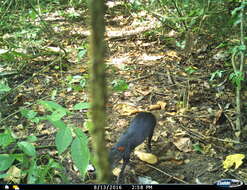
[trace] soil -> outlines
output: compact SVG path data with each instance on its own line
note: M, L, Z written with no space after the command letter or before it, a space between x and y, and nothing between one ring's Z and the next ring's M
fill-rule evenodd
M222 178L232 178L247 181L246 161L238 169L231 168L226 171L223 167L223 162L229 154L246 154L245 144L234 143L235 136L232 125L235 121L234 109L235 103L234 89L230 82L224 78L210 81L211 74L217 70L225 69L223 64L225 60L219 60L212 57L219 52L215 48L219 44L212 37L205 34L197 34L198 42L186 51L177 47L175 42L182 41L182 36L174 31L167 30L164 34L154 31L157 27L158 21L147 13L143 15L134 13L130 16L122 15L119 9L108 9L106 17L106 39L108 51L106 61L108 86L112 86L112 82L121 79L127 82L128 90L117 92L112 89L108 90L108 102L107 106L108 124L106 132L107 149L114 145L123 131L128 127L130 121L137 111L149 111L155 114L158 121L152 142L152 152L158 159L158 163L151 165L138 159L136 155L132 154L130 163L126 170L125 183L138 183L138 177L150 177L152 181L162 184L172 183L205 184L211 184ZM70 24L70 33L66 33L62 40L73 46L80 46L85 39L80 39L73 34L86 27L75 22ZM60 98L60 104L67 106L73 105L76 101L84 100L86 94L73 92L72 94L65 92L57 93ZM70 162L65 164L72 183L84 183L74 170ZM11 97L14 107L12 111L21 106L23 102L32 100L32 95L20 94L17 98L25 98L21 100ZM42 78L36 82L30 80L29 87L41 85L41 89L32 94L41 97L42 93L47 94ZM57 71L50 67L52 86L59 86L58 82L64 80L65 76L56 75ZM75 71L79 74L87 72L77 64L69 64L67 75ZM71 118L76 126L83 126L85 111ZM88 173L86 181L94 180L95 173ZM53 129L48 123L44 128ZM12 123L20 121L13 118ZM158 102L163 102L163 108ZM33 64L33 68L40 66ZM145 147L141 151L146 152ZM60 32L65 34L66 30Z

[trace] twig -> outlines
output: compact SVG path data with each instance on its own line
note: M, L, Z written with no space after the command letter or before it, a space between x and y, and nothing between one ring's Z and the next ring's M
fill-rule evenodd
M39 148L39 150L42 149L56 149L56 146L54 145L47 145L43 146L38 146L34 148L38 150Z
M171 84L176 84L172 77L171 78L171 74L169 70L167 70L167 74L168 80L170 83Z
M1 120L0 119L0 124L4 121L11 117L20 112L20 110L18 110L14 112L7 116ZM36 102L33 103L22 107L22 108L26 108L31 106L35 104ZM41 100L42 100L50 96L46 96L40 99Z
M148 166L156 170L169 177L176 180L185 184L187 184L189 183L185 181L180 179L165 172L161 170L160 169L153 166L149 164L147 164Z
M228 115L224 112L224 114L228 120L234 132L236 130L234 125L232 121L230 119ZM222 110L223 110L221 105L218 103L219 108Z
M182 80L189 79L191 81L196 81L208 79L208 76L203 76L191 77L187 77L173 76L176 78ZM165 73L157 72L154 74L157 74L163 76L169 76Z
M238 144L247 144L247 143L241 143L241 142L230 139L229 140L227 139L222 139L210 136L204 138L209 139L211 139L223 142L233 143Z
M55 63L56 63L58 59L61 59L59 58L55 59L54 61L47 65L37 72L32 75L34 76L32 76L17 86L10 91L1 98L0 97L0 101L4 100L8 96L13 92L19 88L21 86L25 84L30 81L40 73L45 70L45 69L49 67Z
M178 126L180 127L189 133L190 133L199 138L203 140L209 140L211 139L223 142L225 142L239 144L247 144L247 143L242 143L238 141L230 139L231 140L227 139L222 139L210 136L206 136L202 134L200 134L196 132L192 131L185 127L181 124L181 125Z
M171 26L164 21L164 16L152 11L148 10L147 11L152 14L155 18L161 22L163 26L165 26L172 30L177 31L178 31L178 29Z
M189 134L188 135L192 136L190 134L192 134L193 135L199 139L203 139L201 140L206 139L206 136L203 135L190 130L191 129L189 129L185 127L180 123L181 125L178 126L180 127L186 131L186 132L191 133Z
M173 4L174 4L175 8L176 9L179 16L179 17L183 17L183 15L179 8L178 9L177 2L173 0L172 0ZM184 20L182 20L182 24L183 24L186 31L188 31L188 28Z
M145 76L144 76L134 79L133 79L129 81L128 82L128 83L135 82L139 80L141 80L149 77L155 74L153 73Z
M18 75L18 72L14 71L15 72L4 72L0 73L0 78L7 77L15 75Z

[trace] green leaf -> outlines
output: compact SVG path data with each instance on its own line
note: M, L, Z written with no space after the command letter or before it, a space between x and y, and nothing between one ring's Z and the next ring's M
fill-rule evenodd
M83 88L86 86L87 80L85 79L81 79L80 82L80 87Z
M23 116L30 120L36 117L37 114L38 113L32 110L26 109L21 109L20 111L22 115Z
M35 11L31 10L29 12L29 17L34 21L37 17L37 15Z
M57 121L49 120L54 127L59 128L66 128L67 126L63 121L59 120Z
M14 51L13 51L10 53L16 57L16 58L20 57L21 58L30 58L28 54L20 52Z
M212 73L211 72L211 76L210 81L214 80L216 77L221 78L222 78L222 76L224 72L223 70L218 70L216 71Z
M54 160L55 159L50 158L49 161L48 165L50 169L51 168L62 169L63 168L59 163Z
M78 60L80 60L85 57L86 53L87 53L87 49L79 49L77 56Z
M33 145L30 143L25 141L21 141L23 142L20 142L17 144L20 149L26 154L29 156L35 157L36 155L36 151L34 145Z
M54 100L55 100L55 98L57 94L57 89L56 89L52 91L51 94L51 99Z
M57 111L62 113L66 115L66 113L70 113L68 110L55 102L51 101L44 101L42 100L38 102L40 104L44 106L47 110L52 112Z
M89 119L84 122L84 127L89 130L91 130L93 128L93 124L92 120Z
M32 184L37 183L39 176L39 169L37 165L35 160L31 160L29 169L28 170L27 182L28 184Z
M51 115L47 115L46 118L48 120L51 122L53 121L57 121L59 120L68 113L71 113L65 108L64 108L60 105L55 102L49 101L45 101L41 100L40 102L39 100L39 104L43 105L46 109L49 109L47 110L53 113Z
M40 119L40 117L36 117L37 114L38 113L32 110L26 109L21 109L20 111L23 117L24 116L25 117L29 120L35 123L39 123Z
M193 145L193 149L197 152L203 153L202 149L199 143Z
M58 149L58 153L61 154L66 150L71 143L73 138L72 137L72 133L70 129L71 128L66 127L64 128L60 128L56 135L55 141L57 149Z
M229 77L229 78L232 82L234 84L239 87L241 87L241 82L244 81L244 76L242 72L236 71L238 72L231 73Z
M75 132L77 135L77 137L73 140L71 148L71 151L72 159L75 164L75 165L79 170L83 177L85 177L85 176L89 162L90 154L87 143L88 141L86 136L80 129L76 129ZM78 131L80 130L80 132Z
M14 157L12 158L14 158L18 161L23 163L24 161L25 159L26 161L26 155L23 153L19 153L21 154L12 154L10 155Z
M37 141L37 137L33 135L27 137L27 141L31 143Z
M13 138L11 130L7 129L3 132L5 133L0 134L0 146L2 146L4 148L11 144L11 143L15 141L15 139Z
M234 15L238 14L238 12L243 8L241 7L237 7L232 11L231 12L232 16L236 16Z
M7 169L11 166L15 159L13 156L6 154L0 154L0 171L3 171Z
M80 102L82 103L77 103L79 104L74 105L73 110L77 110L90 109L91 108L91 104L87 102Z
M8 87L8 85L1 83L0 84L0 93L3 92L7 92L11 90L12 89Z
M194 67L190 67L192 66L185 68L185 71L189 74L191 74L197 71L198 70Z
M66 115L66 112L64 112L61 110L57 110L53 112L52 113L52 114L47 116L47 118L50 122L51 120L54 121L58 121L59 120Z
M128 89L128 84L124 81L126 80L115 80L112 82L113 86L113 90L116 91L124 91Z
M10 176L12 174L0 174L0 179L6 178Z
M8 62L15 61L15 56L10 52L5 52L7 53L0 54L0 58L3 60L8 61Z
M84 132L79 128L76 128L74 131L77 137L79 137L81 141L87 144L88 143L88 139Z

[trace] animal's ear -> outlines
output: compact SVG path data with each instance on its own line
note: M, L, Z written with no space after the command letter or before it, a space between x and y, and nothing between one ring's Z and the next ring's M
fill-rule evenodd
M124 146L121 146L117 147L117 150L121 152L124 152L125 151L125 147Z

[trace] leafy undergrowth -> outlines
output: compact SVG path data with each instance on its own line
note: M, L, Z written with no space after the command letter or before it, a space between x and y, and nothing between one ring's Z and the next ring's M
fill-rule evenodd
M118 15L106 15L106 39L108 48L106 61L107 65L107 77L109 89L109 100L107 105L108 123L106 130L107 147L110 148L117 140L120 135L128 125L135 112L142 110L151 110L156 116L158 121L152 143L153 154L157 156L158 161L155 165L146 164L133 155L130 166L126 171L126 183L138 183L138 177L145 176L150 177L152 181L162 184L167 183L212 183L223 178L237 178L246 182L247 171L244 167L245 163L239 165L236 169L230 165L224 168L223 163L227 156L237 153L241 154L245 150L242 145L232 141L235 136L233 132L234 112L234 89L227 79L227 75L220 75L214 71L226 70L225 62L230 61L225 57L219 58L223 49L217 48L220 43L205 34L201 35L196 45L189 54L175 45L182 42L181 36L176 32L167 30L166 34L161 34L157 28L161 27L160 23L146 12L142 12L138 14L133 13L130 17ZM38 163L49 164L50 168L61 169L60 165L55 165L55 161L61 158L56 152L54 146L50 146L54 140L54 127L48 122L37 124L27 121L18 111L14 116L10 114L24 106L34 110L41 115L45 114L44 108L34 104L37 100L50 98L71 111L78 102L88 102L87 87L88 71L86 53L87 49L86 40L81 37L87 37L88 31L86 26L77 21L72 22L56 18L56 15L47 15L47 19L53 17L60 35L56 37L67 52L66 56L59 55L55 62L52 56L46 54L40 50L40 56L27 63L21 74L13 76L11 86L15 86L23 82L34 73L37 74L22 85L15 94L9 95L8 100L9 106L4 108L6 116L11 116L2 123L2 130L7 126L13 126L12 129L17 137L24 138L33 134L41 139L35 143L39 155L50 155L39 158ZM56 172L52 173L53 179L46 178L41 182L52 183L90 183L95 177L95 173L88 173L84 181L70 159L64 155L62 164L66 171L63 175L56 176ZM69 120L71 125L81 128L88 135L88 129L84 126L88 118L86 108L64 118L65 121ZM43 45L52 52L61 51L58 47L50 45L48 38ZM240 158L236 157L232 162L238 164ZM21 178L20 182L25 183L26 178L17 177Z

